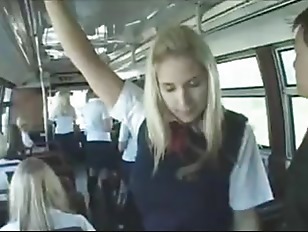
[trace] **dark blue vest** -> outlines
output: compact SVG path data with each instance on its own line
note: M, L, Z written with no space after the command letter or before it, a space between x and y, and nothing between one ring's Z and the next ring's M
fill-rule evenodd
M198 172L198 177L193 180L178 180L175 174L180 167L184 166L183 160L179 158L176 154L168 153L160 164L155 176L152 175L153 167L153 156L147 142L147 131L145 121L140 128L138 138L138 149L136 161L131 179L131 188L138 208L140 212L145 230L164 230L181 231L186 230L190 231L209 230L227 230L232 228L233 216L232 210L229 205L229 183L230 175L238 154L242 139L247 119L242 115L230 111L226 111L223 127L223 144L220 150L218 161L215 165L209 162ZM199 135L193 140L202 146L202 144L206 144L204 137Z

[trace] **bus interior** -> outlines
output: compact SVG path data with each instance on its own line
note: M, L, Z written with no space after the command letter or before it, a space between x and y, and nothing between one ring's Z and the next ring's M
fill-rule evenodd
M307 101L298 95L296 88L295 74L293 64L295 56L292 23L294 19L308 4L306 0L231 0L113 0L72 0L67 2L70 9L78 20L101 59L108 63L123 80L132 80L142 86L144 81L146 57L157 30L171 25L182 24L190 26L203 36L211 48L218 63L223 105L227 108L247 116L256 136L263 162L266 168L275 198L273 202L260 206L259 210L265 229L278 229L283 223L281 216L283 209L282 201L284 193L286 171L292 159L292 155L299 146L307 129ZM70 100L76 111L78 125L81 132L84 128L81 111L86 102L86 95L89 86L81 74L65 55L57 36L54 31L42 0L0 0L0 6L0 55L0 125L1 133L7 135L9 124L15 124L19 114L26 115L33 131L40 131L41 143L48 144L52 143L52 130L48 125L48 116L54 106L54 97L56 92L62 89L70 90ZM70 168L61 162L53 165L62 167L57 169L63 173ZM37 154L48 160L53 152L48 150ZM99 220L92 223L100 229L105 228ZM117 122L114 123L115 144L117 133ZM6 215L5 203L1 212ZM104 215L100 211L97 215Z

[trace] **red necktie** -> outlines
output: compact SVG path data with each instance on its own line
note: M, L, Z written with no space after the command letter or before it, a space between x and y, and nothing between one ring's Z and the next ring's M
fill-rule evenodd
M172 122L170 123L171 135L171 140L169 146L169 150L170 152L174 152L180 154L184 152L186 150L188 142L189 128L188 126L181 124L177 122Z

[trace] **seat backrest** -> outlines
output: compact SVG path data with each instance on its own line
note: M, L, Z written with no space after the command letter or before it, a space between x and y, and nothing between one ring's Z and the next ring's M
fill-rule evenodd
M7 223L8 219L8 202L6 201L0 201L0 227L4 226Z
M11 183L12 178L14 174L14 172L12 171L8 172L6 172L7 178L9 183Z
M67 227L53 230L56 231L83 231L81 227L79 227L75 226L77 227Z
M259 217L262 229L262 230L267 231L278 230L282 227L284 223L283 218L283 211L284 207L282 202L277 200L273 200L264 203L256 207L256 211Z

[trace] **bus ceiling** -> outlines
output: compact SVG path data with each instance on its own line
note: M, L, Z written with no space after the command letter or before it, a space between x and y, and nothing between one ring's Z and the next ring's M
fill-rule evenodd
M289 23L297 13L306 6L306 0L270 0L266 1L252 0L246 0L228 1L224 0L206 1L182 1L150 0L146 1L132 0L106 1L100 0L87 1L69 1L69 7L78 19L83 28L87 33L97 52L105 60L125 79L130 76L144 74L144 62L146 53L157 30L162 29L166 26L180 23L191 26L203 34L213 51L215 56L219 56L254 47L289 40L293 38L292 32ZM9 54L0 58L0 75L19 86L39 82L38 67L41 61L43 71L50 74L42 76L52 82L53 78L64 73L71 73L75 76L80 74L65 56L58 40L51 26L42 1L33 1L29 0L19 1L1 0L0 36L2 43L0 50L1 54ZM39 39L39 48L36 47L35 38Z

